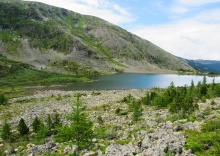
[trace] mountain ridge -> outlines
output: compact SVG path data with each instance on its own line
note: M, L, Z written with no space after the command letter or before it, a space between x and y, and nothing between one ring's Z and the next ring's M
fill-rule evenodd
M203 59L194 60L186 59L180 58L195 69L201 72L210 73L218 73L219 75L220 71L220 61L216 60L201 60Z
M20 1L6 2L1 0L0 5L1 9L0 14L1 18L0 25L1 30L0 35L0 54L10 59L33 65L38 69L65 73L76 74L78 69L74 70L70 69L73 64L77 64L79 66L84 66L102 72L116 72L120 71L131 72L169 72L176 71L180 69L189 70L193 70L192 68L178 58L155 45L150 42L130 33L123 29L99 18L93 16L83 15L61 8L51 6L41 3Z

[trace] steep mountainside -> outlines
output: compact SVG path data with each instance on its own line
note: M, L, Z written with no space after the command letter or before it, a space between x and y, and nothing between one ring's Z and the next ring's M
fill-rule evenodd
M79 14L60 8L54 7L40 3L33 2L13 1L8 1L0 0L0 54L10 59L33 65L38 69L75 74L77 75L81 68L86 68L88 73L95 70L105 72L119 71L123 70L129 72L168 72L181 69L188 70L193 69L184 62L155 45L134 35L119 27L98 18Z
M220 73L220 61L208 60L193 60L183 59L185 62L197 70L202 72L215 73Z

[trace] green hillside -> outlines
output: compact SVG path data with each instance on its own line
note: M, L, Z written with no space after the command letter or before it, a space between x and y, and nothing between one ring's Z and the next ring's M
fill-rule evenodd
M119 27L98 18L79 14L60 8L50 6L45 4L33 2L13 1L4 1L0 0L0 54L10 59L29 64L38 69L55 72L79 75L72 66L79 66L87 69L88 73L93 73L97 71L106 73L118 71L133 72L165 72L176 71L179 69L191 70L192 68L174 56L153 44L134 35Z
M44 86L54 84L70 83L89 80L89 79L82 75L77 76L60 74L59 73L55 73L44 71L37 70L33 68L33 66L26 64L10 60L1 56L0 57L0 95L3 94L7 94L7 97L15 97L19 96L23 94L26 94L27 88L24 88L24 86L30 86L35 85L33 86L39 85L39 86L43 85Z

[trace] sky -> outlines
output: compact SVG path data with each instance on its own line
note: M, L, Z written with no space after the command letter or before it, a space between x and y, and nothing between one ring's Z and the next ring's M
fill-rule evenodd
M220 0L34 0L40 2L68 9L82 14L95 16L101 18L121 27L155 44L165 50L177 56L189 59L218 60L220 60ZM25 0L28 1L33 1L31 0Z

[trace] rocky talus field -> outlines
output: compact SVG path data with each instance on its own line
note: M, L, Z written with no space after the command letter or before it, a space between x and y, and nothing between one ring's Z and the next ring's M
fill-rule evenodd
M63 91L53 90L47 91L36 92L34 95L12 99L8 102L11 104L7 108L1 108L0 115L0 125L2 125L4 120L7 118L9 123L14 127L17 125L22 116L29 127L36 116L45 121L47 114L60 113L62 124L69 124L65 117L71 110L71 104L74 102L76 93L81 93L82 97L81 99L86 106L86 114L88 114L90 119L94 122L93 129L97 129L101 126L106 127L107 130L104 137L98 137L93 139L94 147L88 150L83 150L79 155L92 156L98 155L99 156L130 156L134 155L139 156L160 156L167 155L190 156L194 155L191 149L187 150L183 147L187 144L186 140L187 138L186 131L191 130L201 131L201 125L205 123L205 120L217 118L219 116L220 98L215 98L215 104L211 106L211 100L208 100L204 103L198 103L199 109L194 114L194 120L184 119L179 119L174 115L170 114L167 109L157 109L151 106L142 105L142 115L140 120L136 122L132 122L132 113L128 111L128 103L123 102L123 98L131 95L137 99L140 98L146 94L147 90L113 90L91 91ZM68 143L59 143L54 140L52 135L42 144L38 145L31 143L17 147L15 147L13 155L17 155L19 152L29 156L42 155L46 155L50 153L56 153L59 155L70 155L76 149L75 145ZM7 155L11 155L9 150L3 151ZM102 124L97 119L100 115L102 119ZM0 140L1 148L6 146ZM121 111L116 112L117 109Z

